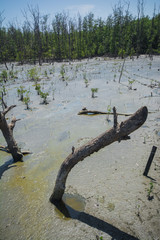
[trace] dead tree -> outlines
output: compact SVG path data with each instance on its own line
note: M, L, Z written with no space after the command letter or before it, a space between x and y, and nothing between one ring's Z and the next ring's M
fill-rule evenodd
M1 130L4 137L6 141L8 146L6 147L8 148L10 153L11 153L13 158L15 162L20 161L22 161L23 157L23 155L18 147L18 146L13 136L13 130L15 126L16 121L20 120L14 117L12 118L11 123L8 124L6 120L5 116L10 110L16 106L17 105L12 105L9 107L4 109L2 112L0 110L0 130Z
M148 113L148 111L147 107L142 107L136 112L128 119L120 124L118 124L117 119L117 115L115 107L113 110L114 114L114 122L113 127L109 130L103 133L99 136L90 141L82 146L76 149L65 159L60 168L57 177L54 189L52 194L50 198L51 203L56 203L57 201L61 201L65 190L65 188L67 177L72 168L80 161L84 160L86 157L94 153L95 152L97 152L102 148L116 141L118 141L125 140L130 138L128 135L137 129L146 121Z

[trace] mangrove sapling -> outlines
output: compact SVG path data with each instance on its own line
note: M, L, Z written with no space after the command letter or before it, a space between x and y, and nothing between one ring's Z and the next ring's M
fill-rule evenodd
M88 79L86 77L86 73L84 73L83 76L84 81L86 88L89 86Z
M98 88L91 88L92 95L90 96L93 98L95 98L95 93L99 92L98 91Z
M12 79L17 79L18 78L17 75L18 72L16 71L17 72L13 72L13 70L10 70L9 73L9 78Z
M109 106L108 104L107 109L107 111L108 113L106 118L107 122L110 122L109 118L109 114L110 114L112 109L110 104Z
M8 75L6 70L3 70L0 76L0 79L6 83L8 79Z
M128 80L129 85L128 89L131 90L132 90L132 84L136 81L134 80L129 80L130 78Z
M65 71L64 64L61 66L60 72L62 80L65 81L64 78Z
M152 65L152 62L151 62L147 65L149 65L149 69L151 69Z
M30 91L27 91L27 92L24 98L23 97L23 102L24 102L27 108L27 111L29 109L30 97L29 95Z
M48 70L45 70L44 75L48 80L49 78L47 71Z
M154 198L152 194L152 197L151 194L153 191L153 182L150 182L150 186L147 190L148 194L147 193L148 200L152 200Z
M36 68L31 68L31 69L27 71L28 79L34 81L38 81L39 79L38 73Z
M37 91L37 95L40 95L41 87L41 85L36 82L37 83L33 86L35 86L35 90Z
M43 100L42 104L48 104L47 100L47 96L50 94L47 92L46 93L41 91L40 92L40 96Z
M18 96L19 97L21 98L18 100L23 101L24 95L24 94L27 90L24 89L24 86L20 86L17 90Z

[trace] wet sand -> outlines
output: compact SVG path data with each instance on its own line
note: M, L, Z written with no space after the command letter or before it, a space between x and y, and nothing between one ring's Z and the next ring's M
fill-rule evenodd
M45 64L41 67L37 66L41 78L40 83L44 90L49 92L49 104L43 105L33 86L34 82L27 79L27 69L34 67L29 65L23 66L15 66L15 70L18 70L18 80L7 82L7 94L5 98L8 105L13 104L18 105L6 116L10 119L13 115L21 119L16 125L14 132L15 139L23 149L32 151L32 155L24 156L24 163L14 163L10 155L0 151L0 180L1 184L0 211L0 239L4 240L17 239L54 239L58 240L63 239L67 240L72 239L102 239L107 240L118 239L158 240L160 235L160 215L159 211L160 205L160 102L160 80L159 76L160 62L160 57L155 56L152 62L147 56L142 56L138 59L133 60L127 59L120 83L118 83L123 60L117 59L101 58L86 60L80 62L64 63ZM147 106L149 111L147 120L142 127L131 134L131 139L127 141L116 142L94 154L77 164L68 176L66 192L64 199L67 205L67 212L71 218L66 217L55 208L49 201L60 165L71 152L72 146L78 147L113 126L113 120L111 114L108 121L106 115L86 116L78 116L78 112L84 107L91 110L107 111L110 106L115 106L118 112L125 113L133 113L142 106ZM24 104L17 99L17 88L21 85L30 90L31 110L27 110ZM147 178L143 173L153 145L157 150ZM60 71L62 64L64 64L66 81L61 80ZM99 88L95 99L91 98L91 88ZM84 72L88 80L89 86L85 88L84 77ZM0 132L0 145L6 144ZM152 181L153 187L148 201L148 194ZM122 121L128 117L118 116L118 122ZM133 79L132 90L129 90L129 82ZM43 76L46 69L49 79ZM52 91L54 87L54 101L52 98ZM54 68L54 74L49 73ZM0 70L5 68L1 65Z

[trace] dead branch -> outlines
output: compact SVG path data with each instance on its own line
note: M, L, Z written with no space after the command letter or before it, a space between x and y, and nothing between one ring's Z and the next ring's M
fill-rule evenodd
M114 115L114 113L112 112L106 112L93 110L89 110L85 109L84 111L83 109L77 114L80 115L96 115L100 114L104 115L102 114L107 115ZM133 114L121 113L117 113L117 115L122 116L130 116Z
M16 107L16 105L12 105L8 107L2 112L4 116L12 109L15 107Z
M51 202L54 203L57 201L61 201L65 190L65 188L67 177L72 168L80 161L84 160L86 157L94 153L95 152L97 152L102 148L116 141L124 140L126 139L130 139L128 135L137 129L146 121L148 113L148 111L147 107L142 107L136 112L128 119L119 125L117 124L116 130L114 126L109 130L103 133L99 136L90 141L82 146L76 149L65 159L60 168L57 177L54 189L50 199Z
M7 153L11 153L8 147L0 145L0 151L5 151ZM31 154L33 153L27 150L21 150L21 153L24 155Z

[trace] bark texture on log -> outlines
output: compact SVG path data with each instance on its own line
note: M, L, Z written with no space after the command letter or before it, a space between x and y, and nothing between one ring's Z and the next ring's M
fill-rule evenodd
M1 130L4 137L6 141L8 146L7 146L15 162L20 161L22 161L23 157L23 155L18 147L16 142L13 136L13 131L16 121L20 120L19 119L13 118L10 124L7 123L5 116L11 109L15 107L15 105L13 105L7 108L2 112L0 112L0 130Z
M68 175L71 170L78 162L83 160L88 156L98 151L108 145L116 141L119 141L128 139L129 137L128 135L137 129L146 121L148 113L148 111L147 107L142 107L130 117L130 118L118 125L116 118L116 112L114 108L114 126L109 130L80 147L74 150L74 152L69 155L64 161L61 166L58 173L54 189L50 199L51 202L54 203L57 201L61 201L65 190L65 186L67 178Z

